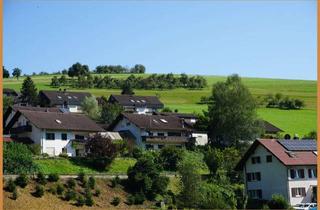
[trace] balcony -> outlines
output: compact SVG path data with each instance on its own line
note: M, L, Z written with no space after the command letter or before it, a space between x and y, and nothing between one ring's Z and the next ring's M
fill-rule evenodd
M189 138L184 136L143 136L142 139L144 142L149 143L169 143L178 144L187 143L189 140Z
M15 134L17 134L27 132L32 132L32 126L30 125L24 125L26 126L21 126L13 128L10 129L10 133Z

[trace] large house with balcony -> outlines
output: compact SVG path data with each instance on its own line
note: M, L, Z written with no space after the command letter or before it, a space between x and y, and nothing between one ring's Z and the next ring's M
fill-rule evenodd
M155 96L146 96L126 95L111 95L108 100L109 103L116 104L122 106L125 112L135 113L142 114L151 114L159 109L162 109L164 106L162 102Z
M39 110L42 108L33 108L38 110L34 110L30 109L17 109L5 127L6 133L10 134L12 139L19 142L39 144L41 147L41 152L49 154L51 156L56 156L62 153L64 153L70 156L83 156L85 152L84 144L87 139L92 133L102 132L105 131L93 121L83 114L67 113L62 113L55 110L49 111L49 109L43 110Z
M82 92L69 92L65 90L54 91L50 90L43 90L39 92L39 96L40 106L43 107L55 107L62 108L64 111L76 113L80 113L82 112L81 108L81 104L84 100L86 97L90 97L91 95L90 93Z
M317 162L316 140L286 140L262 139L254 142L245 154L236 167L237 170L243 170L246 193L249 198L263 200L270 200L273 194L280 194L284 196L292 206L293 205L300 203L316 202L317 176L317 172L316 168Z
M166 145L170 145L178 147L183 147L188 142L192 139L192 135L193 129L186 124L183 120L175 116L150 115L146 115L134 113L122 113L114 122L110 127L111 130L116 131L120 133L129 133L134 138L135 144L143 148L148 149L160 149Z

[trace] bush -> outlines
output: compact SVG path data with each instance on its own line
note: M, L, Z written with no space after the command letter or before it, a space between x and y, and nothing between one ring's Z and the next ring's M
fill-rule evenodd
M85 204L85 200L83 196L81 195L80 194L77 198L77 206L83 206Z
M268 203L268 207L271 209L288 209L289 205L287 201L282 195L278 194L274 194L273 193L272 198Z
M94 196L95 195L97 197L99 197L101 193L100 189L96 189L95 192Z
M88 181L89 187L92 189L94 189L96 185L96 181L94 177L91 176Z
M62 184L60 183L58 183L56 187L58 189L56 190L58 195L62 195L63 191L64 193L64 188Z
M168 146L170 147L165 147L161 149L159 159L159 161L162 165L164 169L165 170L172 171L176 171L178 163L182 160L183 156L183 152L182 150L175 147Z
M121 181L119 177L120 176L117 176L111 180L111 187L113 188L117 186L119 183L120 185L120 181Z
M32 153L33 155L37 155L37 156L41 155L41 145L39 144L30 144L29 146L28 144L28 148Z
M78 179L82 184L85 180L86 176L84 172L82 171L78 173Z
M34 196L37 197L42 197L44 194L44 187L41 185L37 184L35 189Z
M114 197L111 203L113 206L118 206L120 202L120 198L118 197Z
M73 190L68 190L67 192L66 190L65 196L66 197L64 197L66 201L75 200L76 198L76 192Z
M74 179L72 178L71 178L67 180L67 184L68 188L73 189L74 189L74 188L76 185L76 183Z
M136 159L140 159L138 158L142 157L143 153L143 150L139 147L137 146L133 148L132 153L132 157Z
M25 188L26 187L28 183L28 179L27 175L23 174L22 174L18 176L15 181L15 184L21 187L21 188Z
M145 202L145 198L144 194L140 193L136 193L138 194L130 195L128 197L128 203L129 205L136 204L134 205L143 204L144 200Z
M59 157L64 158L69 158L68 154L66 153L61 153L60 152Z
M48 176L48 181L51 182L57 182L59 179L59 175L56 173L50 173Z
M17 188L14 188L12 196L12 199L15 200L19 197L18 196Z
M48 191L54 195L57 194L57 188L55 186L51 186Z
M41 172L40 171L37 175L37 182L40 184L45 185L47 182L45 175Z
M86 194L85 197L85 204L88 206L93 206L94 205L94 201L91 194Z
M3 145L3 169L4 174L19 174L23 173L27 174L36 172L38 170L37 167L34 163L32 157L32 153L28 148L27 146L21 143L11 142L5 142Z
M14 181L10 178L7 183L6 185L6 189L5 187L6 191L10 192L14 192L15 188L16 190L16 185Z

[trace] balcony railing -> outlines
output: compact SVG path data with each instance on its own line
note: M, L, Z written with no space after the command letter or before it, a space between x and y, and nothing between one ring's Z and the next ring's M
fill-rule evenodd
M32 126L30 125L24 125L26 126L21 126L13 128L10 129L10 133L15 134L27 132L32 132Z
M184 143L188 142L190 138L189 137L181 136L143 136L142 139L144 142L149 143Z

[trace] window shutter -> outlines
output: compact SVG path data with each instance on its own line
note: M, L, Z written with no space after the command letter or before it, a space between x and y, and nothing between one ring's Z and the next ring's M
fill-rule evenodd
M296 197L296 192L295 188L293 188L291 189L292 197Z

